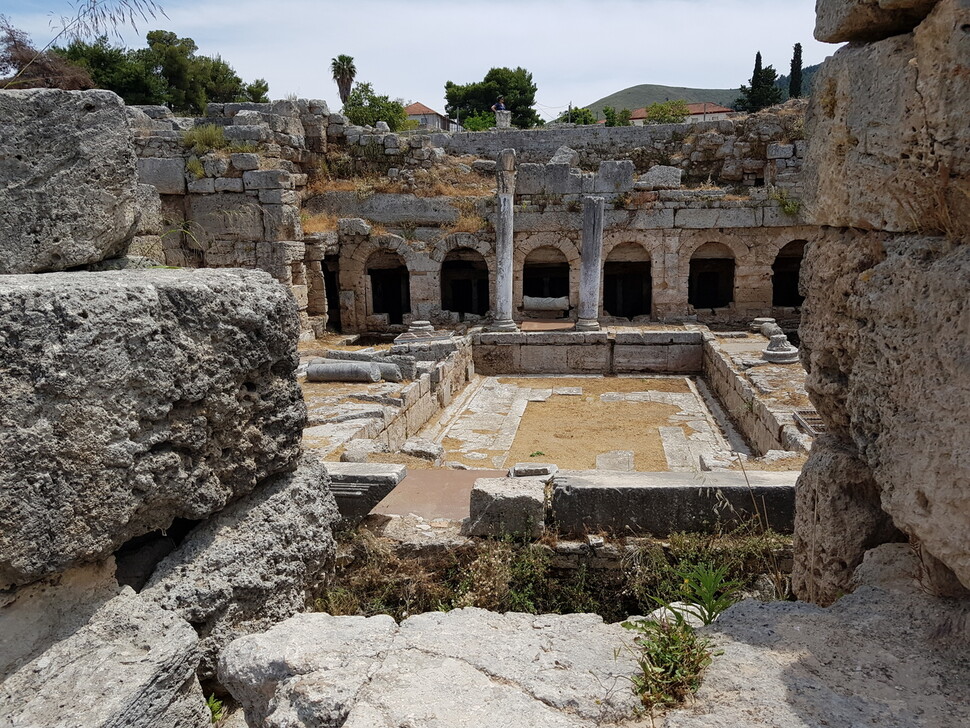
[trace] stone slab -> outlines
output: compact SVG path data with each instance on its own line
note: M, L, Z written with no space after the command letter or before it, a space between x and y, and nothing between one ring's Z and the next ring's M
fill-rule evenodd
M678 531L711 531L721 525L736 525L756 516L753 504L773 529L783 533L792 532L794 516L794 486L798 472L764 472L730 473L602 473L595 471L561 471L554 476L552 487L551 517L561 532L573 534L604 531L618 535L647 534L662 537ZM729 508L723 506L724 501L731 504Z
M475 481L470 498L470 516L463 529L463 534L477 536L538 538L544 530L545 518L545 477L508 477L504 478L482 478Z

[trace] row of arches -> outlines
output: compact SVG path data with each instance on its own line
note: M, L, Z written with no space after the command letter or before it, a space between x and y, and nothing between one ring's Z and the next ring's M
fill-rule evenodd
M602 306L605 315L630 319L640 316L650 316L652 304L652 271L650 253L637 243L622 243L612 248L603 265ZM491 308L492 299L489 266L481 252L467 247L456 247L445 254L440 271L440 308L455 313L462 318L466 315L484 316ZM731 247L717 242L708 242L696 249L690 259L688 277L688 303L696 309L718 309L730 305L734 299L736 261ZM365 263L365 271L370 280L371 313L388 315L389 324L400 324L411 309L410 273L403 258L395 251L383 249L372 252ZM523 296L555 298L569 296L571 266L562 250L550 245L536 247L525 257L521 270ZM789 243L780 250L772 266L772 305L782 307L799 307L804 299L798 292L798 278L806 241L798 240Z

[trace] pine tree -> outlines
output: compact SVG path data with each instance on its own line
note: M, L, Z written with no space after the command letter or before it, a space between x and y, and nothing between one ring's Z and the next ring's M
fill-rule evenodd
M802 48L800 43L795 43L793 55L791 62L789 85L789 98L799 98L802 93Z
M749 86L742 85L740 89L741 95L735 102L735 106L738 110L752 113L778 103L782 100L782 90L775 85L777 78L777 73L771 65L763 67L761 53L757 51L754 69Z

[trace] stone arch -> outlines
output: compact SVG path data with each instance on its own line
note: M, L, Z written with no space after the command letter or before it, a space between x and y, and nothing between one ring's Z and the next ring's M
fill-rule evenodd
M467 247L454 247L445 256L440 269L440 304L443 311L456 312L463 321L466 313L482 317L490 310L490 271L485 257L480 251Z
M696 309L713 309L726 307L733 303L736 260L734 250L723 242L708 242L699 245L692 252L689 259L688 280L688 303Z
M772 266L772 305L779 307L800 307L805 299L799 292L798 285L801 266L807 241L803 240L793 240L782 247L778 252Z
M526 292L526 263L530 260L529 291L550 290L563 290L563 280L562 273L565 272L565 291L558 295L568 296L570 309L578 306L578 294L580 255L576 242L563 236L549 233L545 234L533 234L524 240L516 241L513 259L514 280L513 285L513 300L521 307L524 295L534 295ZM537 279L551 277L558 281L555 285ZM545 266L547 271L539 270ZM543 262L551 264L544 266Z
M608 251L604 250L604 261L602 275L602 310L604 315L630 319L640 316L650 316L652 307L652 254L643 243L626 241L617 243L611 246Z

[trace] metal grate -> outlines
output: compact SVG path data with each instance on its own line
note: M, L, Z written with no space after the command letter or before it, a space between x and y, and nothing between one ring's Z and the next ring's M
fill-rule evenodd
M796 410L794 413L794 418L799 425L811 436L816 437L826 431L826 427L824 423L816 410L812 409Z

